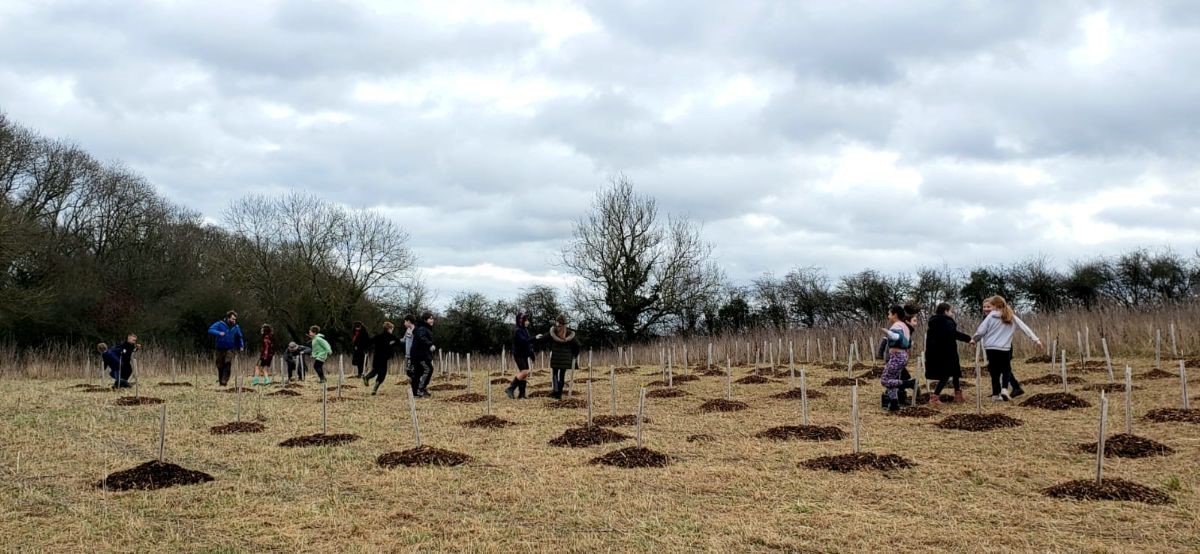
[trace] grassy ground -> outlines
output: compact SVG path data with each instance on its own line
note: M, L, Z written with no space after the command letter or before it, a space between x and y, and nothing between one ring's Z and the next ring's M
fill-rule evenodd
M167 460L215 476L211 483L152 491L105 492L94 485L105 475L156 457L158 407L117 407L113 392L87 393L70 388L81 381L6 381L0 395L0 531L6 549L38 551L545 551L860 551L867 550L1196 552L1200 544L1200 425L1134 422L1134 432L1174 447L1173 457L1106 461L1106 476L1125 478L1169 493L1175 504L1161 507L1119 502L1073 502L1042 497L1040 488L1093 475L1094 456L1077 451L1074 445L1095 440L1097 408L1052 412L989 402L983 407L1024 420L1025 426L983 433L944 431L931 426L937 419L896 418L879 412L877 381L861 388L863 451L901 454L919 465L906 471L839 474L797 468L798 461L850 451L851 442L774 442L753 437L770 426L800 423L800 402L770 399L788 384L735 385L734 398L751 404L749 411L699 414L698 404L724 395L724 378L712 377L679 385L690 397L647 400L646 445L677 458L665 469L620 469L589 465L587 460L633 442L578 449L551 447L546 442L585 419L586 410L549 409L545 399L510 402L496 386L493 414L521 423L503 430L465 429L458 423L482 415L483 405L444 402L458 392L443 392L418 404L424 444L470 454L476 461L465 467L380 469L373 463L379 454L413 446L403 379L387 383L376 398L360 387L342 392L355 400L329 405L330 432L358 433L363 439L345 446L295 449L276 446L285 438L320 432L320 391L310 381L299 398L244 396L243 419L266 418L264 434L213 436L207 428L233 420L235 395L216 392L211 377L190 377L196 388L151 386L160 379L146 378L140 394L168 401ZM849 428L849 388L813 386L829 395L812 403L813 423ZM1179 405L1178 380L1137 381L1134 414ZM618 377L620 413L634 413L639 382L652 380L650 369ZM610 412L607 379L595 383L597 413ZM1120 394L1112 397L1112 433L1122 432ZM1017 366L1020 378L1036 377L1051 371L1048 365ZM811 385L846 372L812 368ZM974 411L972 387L966 404L939 407L945 413ZM687 442L688 435L714 435L714 443ZM1091 382L1105 381L1104 373L1076 373ZM1059 391L1058 386L1029 386L1030 393ZM483 392L484 376L477 372L473 392ZM1098 393L1076 392L1097 405ZM1144 372L1152 362L1141 361L1134 372Z

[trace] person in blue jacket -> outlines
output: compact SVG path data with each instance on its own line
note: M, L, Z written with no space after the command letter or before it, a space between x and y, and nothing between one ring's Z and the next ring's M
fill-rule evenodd
M105 367L109 370L109 374L114 380L113 389L131 387L128 381L132 373L132 356L137 347L137 335L130 333L124 343L116 345L110 348L106 343L98 343L97 349L101 356Z
M231 309L223 319L212 324L207 333L215 338L215 352L214 359L218 372L218 382L220 386L226 386L230 378L233 359L235 351L244 351L244 338L241 330L237 323L237 313Z

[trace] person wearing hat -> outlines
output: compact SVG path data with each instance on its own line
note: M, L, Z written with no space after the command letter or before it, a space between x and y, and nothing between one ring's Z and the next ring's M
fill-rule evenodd
M527 380L530 374L530 360L534 355L535 351L533 339L529 332L528 328L530 321L529 313L518 313L516 319L516 328L513 335L512 352L517 370L516 374L511 383L505 390L506 395L511 399L517 398L526 399L526 392Z
M544 334L539 334L535 339L542 340L548 340L551 354L550 364L552 371L552 388L551 397L555 399L561 399L565 384L566 372L574 367L574 363L580 349L575 330L568 328L566 315L559 315L555 321L555 325Z
M304 380L304 355L311 353L311 348L301 345L293 341L288 343L287 347L284 354L284 359L287 366L288 376L288 381Z

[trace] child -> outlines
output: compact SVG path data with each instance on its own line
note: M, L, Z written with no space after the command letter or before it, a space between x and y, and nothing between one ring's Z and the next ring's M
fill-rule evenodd
M137 350L137 336L131 333L127 335L127 340L123 343L109 348L106 343L98 343L97 348L98 352L102 357L105 366L109 371L110 376L114 379L114 389L131 387L128 381L132 373L132 354Z
M433 326L435 322L434 314L427 311L421 314L421 319L416 322L409 354L412 361L412 369L409 375L413 397L426 398L431 396L428 390L428 386L433 373L432 359L437 347L434 343Z
M964 401L960 380L961 370L957 342L970 342L972 337L959 331L954 319L951 304L941 302L936 308L936 314L929 319L925 349L926 379L937 380L937 387L929 399L929 404L941 404L939 395L949 382L953 381L954 403L960 403Z
M526 313L518 313L516 320L516 329L513 337L512 352L517 370L515 377L505 392L510 399L516 398L525 399L526 395L527 380L530 373L529 360L534 356L534 346L533 339L530 335L528 329L531 317ZM514 392L519 393L514 398Z
M261 348L260 357L255 369L255 373L250 384L255 385L261 384L266 385L271 384L270 371L273 362L274 350L274 341L273 330L271 326L267 324L263 324L260 330L261 337Z
M567 328L567 319L565 315L560 315L556 318L555 325L544 335L537 335L537 339L541 340L548 335L550 342L551 358L550 363L552 371L552 390L551 397L555 399L561 399L565 384L566 372L573 367L575 359L580 349L575 330Z
M372 338L367 329L361 321L354 321L351 334L352 356L352 365L356 370L355 378L362 378L364 373L365 357L368 350L372 345Z
M1006 401L1020 396L1025 393L1013 374L1011 365L1012 357L1011 345L1015 327L1019 327L1038 347L1042 347L1041 341L1026 324L1017 317L1002 296L994 296L985 300L982 306L985 316L974 335L970 344L981 343L986 355L992 388L992 401Z
M402 340L404 341L405 368L406 374L411 374L413 367L411 356L416 317L412 315L404 315L403 324L406 330Z
M308 334L312 343L311 351L314 362L314 370L317 374L319 378L319 383L325 384L326 380L323 368L324 363L332 353L331 347L320 332L320 327L315 325L310 327Z
M362 377L364 387L370 385L371 378L377 378L371 394L376 395L379 388L386 378L388 370L388 364L394 352L394 348L398 341L393 332L394 324L386 321L383 325L383 331L370 339L373 349L371 358L372 368L370 372Z
M900 306L893 306L889 309L888 320L891 326L883 330L887 339L888 355L880 382L886 389L882 399L886 404L886 409L891 412L899 411L899 391L902 387L907 388L913 386L912 380L906 380L902 378L908 358L908 352L911 347L911 337L909 328L905 323L909 317L904 308Z
M293 342L289 342L284 357L287 367L289 382L297 380L292 376L295 375L302 382L304 378L304 355L311 353L311 349Z

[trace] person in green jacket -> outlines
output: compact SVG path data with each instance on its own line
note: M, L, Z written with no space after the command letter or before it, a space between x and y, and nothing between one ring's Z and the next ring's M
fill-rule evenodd
M326 381L323 369L323 364L331 354L332 350L330 345L320 332L321 328L315 325L310 327L308 334L312 342L312 355L314 362L314 370L317 374L319 378L319 383L325 383Z

